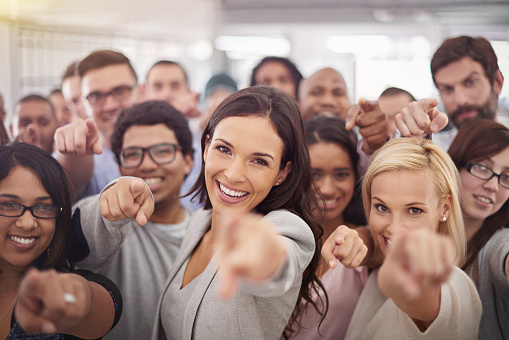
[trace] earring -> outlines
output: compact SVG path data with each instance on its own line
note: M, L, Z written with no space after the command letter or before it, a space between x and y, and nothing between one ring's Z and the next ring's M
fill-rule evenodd
M443 216L442 219L443 222L446 222L447 221L447 217L445 216Z
M279 186L279 182L278 183L277 181L276 186Z

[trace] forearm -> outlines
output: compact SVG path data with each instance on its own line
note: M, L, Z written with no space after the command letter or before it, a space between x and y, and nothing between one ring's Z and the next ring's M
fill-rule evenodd
M90 308L89 312L84 319L75 329L68 331L71 335L86 339L96 339L105 335L112 327L115 317L115 305L109 292L102 286L94 282L87 281L83 278L86 282L86 286L90 292Z
M73 199L79 197L92 177L94 172L94 155L82 156L84 157L68 154L64 154L60 152L57 152L57 159L58 161L66 171L67 176L69 181L74 189L74 195Z
M405 293L401 283L397 280L405 279L395 273L385 264L380 268L378 279L379 288L386 296L392 299L396 306L409 316L419 328L421 331L425 331L438 315L440 309L441 289L441 285L430 285L416 295L412 296Z

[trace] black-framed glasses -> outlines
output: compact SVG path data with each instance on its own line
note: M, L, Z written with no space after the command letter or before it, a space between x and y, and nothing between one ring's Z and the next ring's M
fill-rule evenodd
M117 102L121 102L125 100L131 96L135 85L131 86L127 85L121 85L114 88L110 92L105 92L95 91L90 93L85 97L92 106L101 107L106 103L107 97L111 95L113 99Z
M18 217L23 216L26 210L29 210L33 216L37 218L48 219L52 219L57 217L62 210L61 207L45 204L39 204L31 206L26 206L21 204L9 202L0 203L0 215L7 217Z
M127 168L135 168L139 167L142 163L144 158L145 153L148 152L149 156L155 163L159 165L171 163L175 160L177 151L181 151L181 146L176 144L168 143L161 143L146 148L138 147L130 147L123 149L120 153L120 162L122 167Z
M505 188L509 189L509 174L497 174L491 169L483 165L469 162L465 164L465 168L469 173L478 178L484 180L488 181L495 176L498 177L498 184Z

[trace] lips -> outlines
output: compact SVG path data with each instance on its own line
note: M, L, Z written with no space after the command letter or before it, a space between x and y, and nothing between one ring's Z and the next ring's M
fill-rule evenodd
M28 246L34 243L37 238L32 236L30 237L24 237L12 235L10 235L7 237L15 243L24 246Z
M333 199L323 200L319 198L316 200L318 201L318 205L320 209L324 209L331 210L336 208L339 204L340 199L339 198Z
M147 178L142 178L149 187L151 191L154 191L158 189L164 180L164 177L145 177Z
M222 193L229 198L234 199L238 199L243 197L247 195L249 193L247 192L241 191L237 191L229 188L222 184L223 183L218 182L221 193Z

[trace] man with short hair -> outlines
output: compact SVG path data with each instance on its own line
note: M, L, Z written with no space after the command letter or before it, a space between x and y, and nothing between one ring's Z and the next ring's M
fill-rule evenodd
M122 294L124 309L119 324L103 339L149 339L155 320L157 304L186 230L192 212L180 204L179 195L180 187L192 168L193 160L192 138L186 120L183 115L170 105L161 101L148 101L124 110L119 117L112 138L112 149L116 157L121 175L140 177L152 191L155 208L146 225L142 226L134 220L126 225L107 221L103 219L99 211L99 200L95 197L89 197L77 202L80 210L82 228L90 250L90 254L84 261L77 263L78 267L93 270L106 276L117 284ZM104 189L103 194L115 186L120 183L116 183ZM120 200L128 200L123 196Z
M317 71L307 78L303 79L300 84L299 91L300 106L303 120L306 121L317 115L323 115L338 116L345 119L349 108L351 104L347 94L347 87L343 76L336 70L332 68L324 68Z
M109 50L99 50L91 53L81 61L78 67L78 71L81 81L81 88L84 105L88 115L93 118L93 124L90 120L74 122L58 129L55 136L58 153L57 158L62 165L67 169L77 197L82 197L99 193L112 180L120 176L114 153L111 149L111 138L116 120L122 110L130 107L138 101L137 76L128 58L121 53ZM95 135L95 140L76 138L83 135ZM82 133L77 133L75 129L79 129ZM98 133L94 133L97 128Z
M59 126L63 126L68 124L77 119L77 117L73 117L71 112L67 105L67 103L60 89L55 89L50 92L48 98L55 110L55 114L57 118L58 124Z
M63 95L66 101L68 107L71 113L72 121L73 121L79 118L84 119L88 118L84 108L83 103L81 99L81 86L80 77L78 73L78 68L79 62L72 62L66 69L62 77L61 84L62 95Z
M188 78L186 73L182 66L173 61L166 60L162 60L155 63L149 70L147 74L145 88L145 100L162 100L167 102L182 112L187 119L198 117L200 113L198 109L198 103L199 93L190 91Z
M54 108L48 99L40 95L32 94L21 98L15 106L14 117L11 128L11 132L16 136L16 140L25 142L36 146L50 154L53 152L54 138L55 131L58 127L58 122L56 117Z
M467 36L462 36L445 40L435 53L430 64L433 80L440 94L447 116L439 112L436 108L438 101L425 98L417 103L411 103L395 117L398 128L403 136L428 134L441 131L433 135L433 141L446 150L456 135L458 127L465 121L477 118L496 119L497 115L498 99L504 82L504 78L498 66L498 59L489 41L481 37L475 38ZM446 126L448 117L451 122Z
M400 88L394 87L388 87L381 93L378 99L378 103L381 109L386 115L388 126L389 133L391 137L395 137L397 129L396 124L394 120L395 115L397 114L405 107L411 102L416 100L412 94L405 90Z

